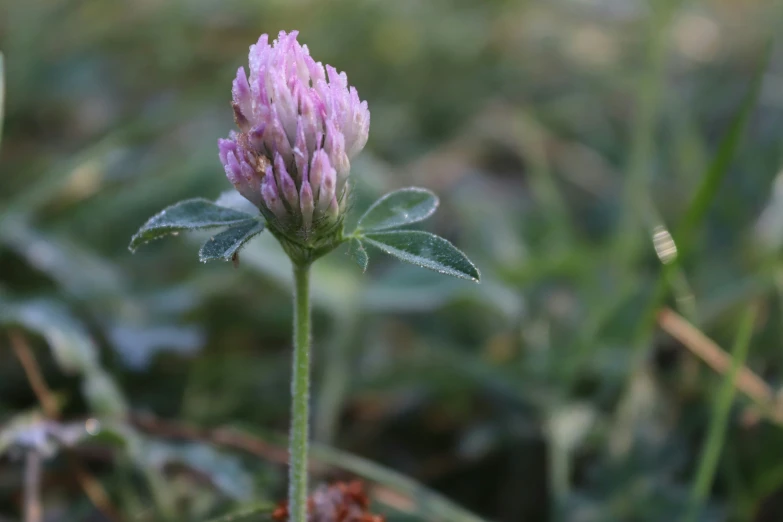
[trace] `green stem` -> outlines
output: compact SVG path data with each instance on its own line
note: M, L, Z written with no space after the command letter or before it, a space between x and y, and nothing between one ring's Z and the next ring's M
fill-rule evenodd
M292 417L290 433L289 500L290 522L307 522L307 482L309 415L310 355L310 303L309 286L310 264L294 264L294 342L292 386Z

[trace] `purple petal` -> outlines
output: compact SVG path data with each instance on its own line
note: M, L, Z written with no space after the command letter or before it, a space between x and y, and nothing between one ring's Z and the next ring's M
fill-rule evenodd
M333 169L326 159L325 165L322 169L320 188L318 192L318 200L316 204L316 209L321 212L326 211L332 199L335 198L337 178L335 169Z
M272 111L265 131L265 137L264 142L267 150L270 154L276 152L282 155L284 159L288 164L293 158L293 152L288 137L278 116L276 106L271 107Z
M225 139L218 139L219 157L221 162L224 166L228 164L227 155L236 151L237 146L235 140Z
M299 43L297 31L280 31L273 42L265 33L249 49L249 70L239 69L233 81L232 94L234 115L241 134L230 134L229 139L218 141L219 154L228 178L246 198L257 201L281 219L290 219L288 207L302 211L303 219L312 219L315 211L327 217L346 200L350 161L366 144L369 130L370 116L366 102L361 101L355 88L349 85L347 75L333 67L313 60L308 47Z
M283 221L288 220L288 213L282 201L274 179L271 164L267 169L267 172L262 181L261 192L265 206L273 213L278 220Z
M308 162L309 154L304 131L304 125L303 118L300 116L297 128L297 137L294 150L294 157L299 177L303 182L309 179L308 175L309 167Z
M248 81L244 68L240 67L237 72L236 77L233 82L232 95L235 118L239 127L245 132L249 129L250 122L253 118L251 90Z
M333 170L329 162L327 155L323 149L319 149L313 154L313 158L311 164L309 179L311 185L314 191L314 195L318 198L324 177L328 171Z
M330 119L327 123L327 130L325 139L324 148L329 156L330 162L337 172L337 181L338 193L340 192L348 176L350 169L350 163L345 151L345 141L342 133L336 127Z
M295 209L299 207L299 198L297 189L294 181L288 172L280 155L276 154L275 158L274 169L277 175L278 185L281 193L288 203L291 208Z
M314 209L314 204L313 193L309 182L306 179L302 184L300 191L300 208L304 225L307 229L311 226Z
M250 144L253 148L258 154L267 154L263 139L266 127L266 123L262 123L257 126L252 128L248 134L248 140Z

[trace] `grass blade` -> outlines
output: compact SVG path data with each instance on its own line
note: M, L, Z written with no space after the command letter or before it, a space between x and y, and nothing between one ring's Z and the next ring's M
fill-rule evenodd
M4 55L0 52L0 146L2 143L2 136L4 116L5 85L5 72Z
M547 209L547 218L551 223L553 243L559 246L574 244L575 239L568 206L556 179L554 170L550 164L547 149L548 143L551 139L543 125L534 117L520 110L513 120L514 139L518 145L519 154L529 163L529 180L532 193L542 207Z
M750 306L743 317L735 341L732 351L732 364L730 370L726 373L721 387L715 400L707 438L704 444L691 494L688 510L684 518L685 522L695 522L703 508L706 499L713 482L720 456L724 443L731 405L735 395L735 382L740 369L744 365L748 352L756 315L756 306Z
M628 160L623 216L615 245L618 251L634 257L638 251L639 227L642 223L642 216L638 212L645 207L651 173L651 166L655 152L655 140L656 118L664 86L666 57L669 41L669 31L673 15L680 2L676 0L665 0L652 3L652 14L650 18L649 37L646 59L647 63L638 87L638 108L633 127Z
M770 41L766 49L747 93L738 112L735 116L727 133L721 141L718 150L708 168L680 224L676 230L675 239L680 250L679 257L683 256L682 249L690 246L693 233L699 226L716 195L721 183L726 175L743 136L749 120L760 96L764 76L771 54L772 46Z
M640 319L632 340L633 351L632 370L629 376L629 383L643 358L645 348L649 346L659 308L668 294L670 284L692 241L692 235L704 219L707 210L728 170L760 94L762 81L769 60L771 45L766 50L742 105L733 120L727 133L721 141L718 150L709 166L693 199L689 205L682 222L675 230L674 238L678 251L676 257L662 268L642 317Z

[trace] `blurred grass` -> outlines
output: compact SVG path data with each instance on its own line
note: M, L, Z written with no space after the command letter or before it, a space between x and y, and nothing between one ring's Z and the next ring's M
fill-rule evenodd
M4 113L5 91L5 75L4 58L2 53L0 53L0 144L2 144L2 124L4 120Z
M669 236L670 247L674 251L667 254L672 257L668 260L661 252L657 252L663 266L634 336L634 368L638 368L642 362L643 352L650 344L654 332L655 318L669 291L677 289L677 280L685 282L681 267L697 239L693 236L703 221L709 207L714 201L719 187L728 172L751 113L756 105L767 66L768 52L765 52L746 95L724 138L720 142L717 151L697 187L692 200L686 209L682 221L678 224L673 237ZM690 300L691 296L680 293L679 305ZM689 309L686 315L694 318L693 309ZM657 225L661 230L667 230L663 225ZM651 226L651 232L655 232L656 228Z
M6 79L0 179L0 301L4 315L22 308L40 319L54 307L65 332L80 332L74 349L92 347L102 376L110 375L130 409L206 426L240 424L281 433L287 425L291 270L275 242L264 236L243 250L239 269L197 263L198 236L158 242L130 257L126 241L147 216L180 198L217 196L227 188L214 145L232 126L228 104L231 78L259 33L297 28L315 56L346 71L372 110L371 141L356 164L355 214L386 190L412 184L435 189L444 205L426 226L461 246L483 271L478 288L372 257L365 276L342 251L320 262L315 275L315 431L320 441L372 466L395 470L391 482L412 480L486 520L653 521L681 519L686 513L720 381L653 327L660 305L675 306L723 346L736 338L749 303L759 306L749 365L777 390L783 369L780 258L783 234L779 181L783 108L780 42L771 42L780 19L771 2L537 1L268 2L187 0L124 3L60 0L0 3L0 47ZM82 456L128 519L208 520L256 502L275 503L285 492L282 466L201 444L167 444L129 429L126 449L86 448ZM729 414L724 445L699 520L765 522L783 518L783 483L780 427ZM28 321L36 355L69 420L96 414L102 394L85 395L85 378L61 368ZM87 520L97 515L56 458L47 463L45 504L54 520ZM0 334L0 423L36 405L2 330ZM0 517L18 519L21 469L8 455L0 457ZM658 226L671 233L679 253L676 263L662 264L651 239ZM393 513L388 520L432 520L433 513ZM384 474L369 474L369 481L390 482ZM345 476L330 470L315 481Z
M689 507L683 520L687 522L697 521L709 494L724 443L727 424L729 420L729 415L735 392L735 384L739 370L745 363L748 353L757 311L751 304L742 319L732 351L732 365L724 377L723 383L715 399L706 439L703 446L691 494Z

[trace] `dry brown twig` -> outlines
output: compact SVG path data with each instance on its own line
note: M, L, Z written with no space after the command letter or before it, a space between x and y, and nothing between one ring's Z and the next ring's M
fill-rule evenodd
M40 495L42 472L42 457L36 450L31 450L27 452L25 459L25 471L24 482L25 486L24 493L24 522L40 522L43 518L43 512Z
M661 328L684 345L690 351L718 373L723 375L729 371L732 363L732 357L723 350L712 340L681 316L669 308L663 308L658 315L658 322ZM783 425L783 405L777 401L775 392L764 380L746 366L742 366L738 371L735 383L737 389L754 401L773 422Z
M55 397L47 385L40 368L32 352L23 335L18 331L10 331L11 347L20 363L35 395L40 403L45 415L52 420L60 420L59 406ZM120 522L124 519L112 503L107 493L101 484L90 472L86 470L74 454L65 448L64 452L69 465L73 471L80 486L86 495L95 506L105 517L113 522Z

